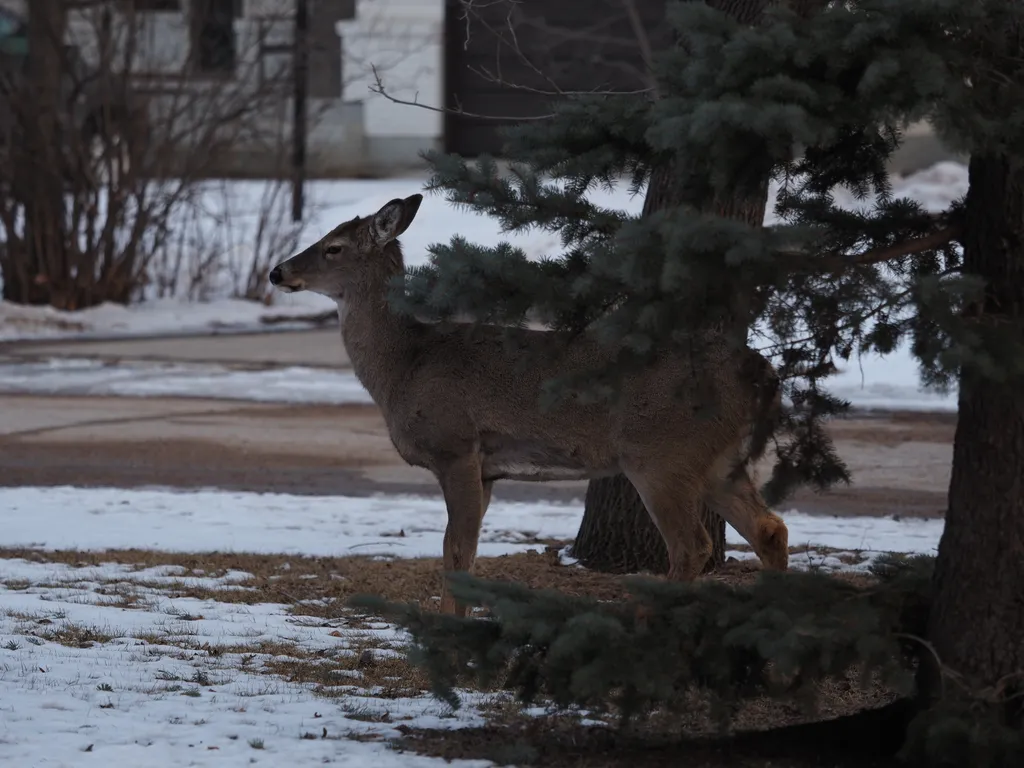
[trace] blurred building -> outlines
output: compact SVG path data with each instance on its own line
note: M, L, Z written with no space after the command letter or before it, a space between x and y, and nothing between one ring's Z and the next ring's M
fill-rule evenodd
M418 153L427 148L442 148L468 156L501 152L501 125L546 114L561 92L644 88L637 38L620 0L526 0L479 3L469 20L458 0L307 0L309 17L308 49L308 175L312 178L386 175L423 167ZM130 13L137 29L131 71L133 87L150 97L158 114L162 103L186 86L213 93L232 79L254 89L279 88L274 107L245 128L208 173L220 176L272 176L287 172L287 151L294 78L287 74L293 61L296 0L111 0L106 11L123 20ZM952 157L925 125L913 126L893 170L906 173ZM96 9L71 15L68 36L87 59L95 43ZM647 32L655 39L665 28L658 20L664 0L637 0ZM0 4L25 15L28 0L0 0ZM382 84L387 96L374 92Z

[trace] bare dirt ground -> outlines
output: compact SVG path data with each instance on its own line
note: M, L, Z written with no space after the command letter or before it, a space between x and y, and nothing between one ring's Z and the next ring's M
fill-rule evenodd
M163 486L183 488L216 487L227 489L306 494L439 493L435 481L426 471L406 466L393 450L378 409L365 405L329 406L277 405L183 398L48 397L0 395L0 485ZM809 513L941 516L944 512L955 422L952 414L904 413L866 413L831 425L839 452L854 472L854 484L823 494L800 492L788 505ZM585 483L505 483L497 484L494 496L510 500L581 500Z

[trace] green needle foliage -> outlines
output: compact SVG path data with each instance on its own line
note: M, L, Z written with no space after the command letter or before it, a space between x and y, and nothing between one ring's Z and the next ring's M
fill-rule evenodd
M995 307L975 275L962 274L960 242L976 243L970 254L980 264L978 242L1016 257L1020 243L999 243L991 232L1017 234L1013 211L998 211L995 225L960 199L939 212L894 194L887 168L909 122L928 119L946 144L1005 170L984 177L1016 179L1024 165L1024 3L1008 0L851 0L803 17L775 3L765 24L749 28L701 2L669 2L666 11L677 41L654 55L651 93L568 96L552 106L553 117L507 131L507 166L429 152L434 174L428 187L456 205L493 218L510 234L537 228L558 236L559 248L534 260L509 243L487 248L458 237L432 247L430 265L410 271L392 296L395 308L441 319L463 314L474 320L519 326L536 317L565 332L590 334L620 350L612 366L584 377L549 383L538 404L552 405L569 392L613 399L617 374L711 329L733 344L738 336L770 358L783 377L786 409L774 425L776 465L765 491L776 502L800 484L824 488L849 478L822 425L849 406L826 389L836 367L857 354L910 348L928 385L949 387L967 363L971 373L1006 383L1024 375L1024 335L1016 321L1020 307ZM927 563L888 568L880 587L866 592L817 574L764 575L753 588L635 582L633 600L608 604L456 576L451 580L456 598L489 609L490 619L471 621L370 601L362 604L395 616L414 638L417 657L432 674L438 695L454 703L457 680L469 672L484 682L502 681L527 702L542 697L562 706L612 708L626 716L681 704L681 693L695 688L712 694L723 708L753 694L811 697L814 682L855 669L896 678L907 671L906 654L921 652L930 598ZM918 717L908 735L905 753L932 765L1011 766L1024 756L1024 741L1010 716L979 716L988 704L966 695L941 700ZM667 177L673 203L645 217L596 203L592 192L624 185L639 194L653 177ZM775 225L762 227L715 214L714 201L757 199L767 175L775 181ZM986 189L970 201L998 201L1019 190ZM837 205L836 189L851 193L860 204L852 211Z
M827 575L804 573L781 574L765 572L752 587L736 587L718 583L688 585L641 578L629 579L632 598L623 602L605 602L456 574L451 577L453 595L466 604L488 610L489 619L459 618L370 597L355 599L353 605L395 620L412 635L411 657L430 673L436 695L453 706L460 704L455 686L469 676L484 687L501 683L527 705L541 699L560 707L580 706L591 711L613 710L627 719L657 708L673 709L685 706L685 694L697 690L710 695L724 723L732 705L759 695L788 696L813 707L817 682L857 670L865 684L875 674L894 686L910 689L907 638L923 635L930 589L931 558L887 558L874 567L880 584L868 591Z
M965 326L958 314L965 301L977 297L980 285L959 275L960 253L953 231L963 217L961 203L937 212L894 194L886 167L909 121L929 118L947 143L964 150L1020 145L1024 84L1007 82L998 104L982 104L969 77L1010 55L985 37L1021 15L1020 5L1006 0L869 0L833 5L804 19L779 4L764 25L748 28L701 2L669 2L666 11L679 43L656 53L652 64L658 99L647 93L569 96L552 105L553 118L508 129L504 169L487 156L471 163L456 156L427 152L434 174L427 187L455 205L495 218L507 234L538 228L558 235L561 249L534 260L508 242L488 248L459 237L431 247L429 265L411 270L393 299L396 308L440 319L462 314L477 321L520 326L535 316L559 329L592 335L622 350L612 367L580 379L552 382L542 403L549 407L570 391L594 397L614 397L616 374L647 362L657 350L689 338L695 331L738 323L783 375L788 410L777 432L777 467L765 491L775 503L801 483L823 488L850 479L820 425L849 406L827 393L827 378L855 354L911 346L927 384L947 386L964 358L992 357L992 375L1008 373L994 362L1008 341L998 330ZM639 194L656 168L672 168L671 183L682 203L645 217L594 203L591 192L625 185ZM701 202L755 194L767 173L776 181L776 225L761 228L711 213ZM902 257L864 257L920 238L935 238ZM836 188L849 190L862 203L856 211L839 208L833 195Z

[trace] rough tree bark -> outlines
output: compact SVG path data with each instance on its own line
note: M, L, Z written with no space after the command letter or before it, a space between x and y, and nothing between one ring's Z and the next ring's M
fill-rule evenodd
M1019 727L1024 716L1024 555L1024 380L997 382L981 378L971 365L964 365L960 376L958 410L948 508L937 557L935 577L936 596L931 617L930 639L943 666L960 677L974 692L983 691L1005 703L1008 722ZM964 271L984 278L988 286L983 306L970 308L967 315L992 328L997 324L1010 340L1024 342L1024 159L1003 157L975 157L970 160L964 243ZM960 686L946 686L947 692Z
M630 573L644 571L662 574L668 571L667 552L662 538L650 518L638 494L624 475L592 480L588 485L583 519L572 549L573 556L588 568L609 573ZM758 226L763 224L767 202L769 178L764 180L762 194L748 199L708 200L686 200L674 194L671 184L671 169L659 168L654 171L646 194L643 212L645 216L663 208L687 202ZM742 23L756 24L765 11L774 4L773 0L706 0L708 4L734 16ZM702 521L711 538L713 549L705 571L713 570L725 561L725 521L702 504ZM819 0L800 0L808 6Z

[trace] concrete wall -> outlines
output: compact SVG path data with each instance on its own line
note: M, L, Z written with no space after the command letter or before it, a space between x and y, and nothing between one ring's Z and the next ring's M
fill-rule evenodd
M346 53L346 75L342 97L345 103L362 105L361 127L366 143L366 160L371 167L386 168L423 167L417 153L425 149L442 147L443 141L443 115L437 109L444 106L444 0L358 0L354 20L339 22L336 27ZM391 98L423 105L400 104L377 92L381 87Z

